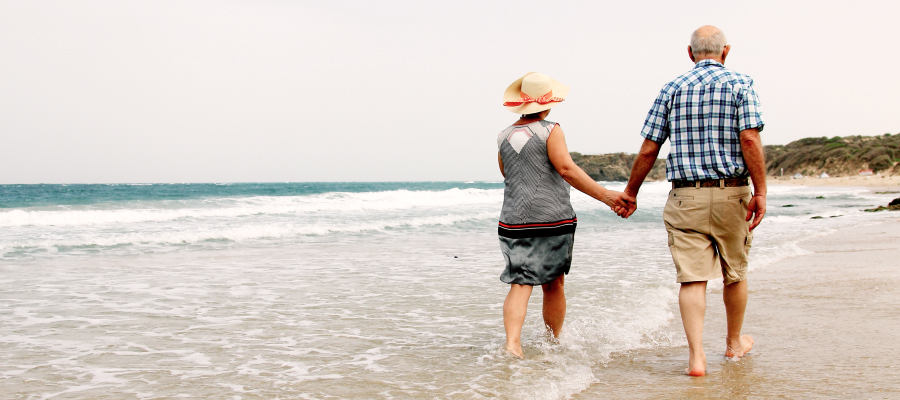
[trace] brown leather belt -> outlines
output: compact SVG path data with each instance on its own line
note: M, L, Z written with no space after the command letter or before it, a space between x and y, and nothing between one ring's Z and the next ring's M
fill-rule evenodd
M673 188L696 187L736 187L747 186L749 185L749 181L747 177L735 178L715 179L695 181L678 180L672 181Z

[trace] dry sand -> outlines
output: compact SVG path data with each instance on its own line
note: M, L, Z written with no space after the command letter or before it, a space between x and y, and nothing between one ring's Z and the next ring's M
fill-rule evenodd
M751 354L736 362L723 359L725 321L720 289L709 291L704 345L708 356L708 373L707 377L693 378L680 374L687 364L687 347L623 354L605 366L599 366L594 370L599 382L575 398L696 399L738 398L743 399L900 399L900 241L900 221L847 229L803 242L801 247L814 253L781 261L749 275L750 296L744 332L755 337L756 343Z
M893 176L883 175L879 176L873 175L871 176L862 176L834 177L822 179L821 178L809 177L799 179L795 179L787 177L767 177L767 184L782 185L807 186L845 186L881 187L893 190L900 190L900 175Z

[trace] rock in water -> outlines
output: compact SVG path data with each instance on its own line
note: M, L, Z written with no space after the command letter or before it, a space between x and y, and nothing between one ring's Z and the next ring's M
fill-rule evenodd
M890 211L900 211L900 198L896 198L889 203L888 206L880 206L876 208L872 209L866 209L862 211L869 212L875 212L887 210Z

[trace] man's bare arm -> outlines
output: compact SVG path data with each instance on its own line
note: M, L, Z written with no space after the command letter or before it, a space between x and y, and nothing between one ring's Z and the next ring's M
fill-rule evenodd
M645 139L637 156L634 162L629 180L624 193L632 198L630 200L635 201L635 206L630 209L626 216L630 216L636 209L636 197L643 182L646 177L652 169L657 159L661 146L659 143L649 139Z
M741 147L745 164L750 173L754 188L754 192L749 204L748 214L745 219L748 221L753 220L748 228L752 231L762 220L766 212L766 199L767 191L765 169L765 162L764 153L758 129L754 128L741 131L740 136Z

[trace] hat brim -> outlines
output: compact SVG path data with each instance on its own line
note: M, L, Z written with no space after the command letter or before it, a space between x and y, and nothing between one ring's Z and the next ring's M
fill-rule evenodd
M553 102L545 104L540 104L535 102L531 102L516 106L505 106L506 109L517 114L530 114L540 112L554 107L562 103L560 102ZM536 72L528 72L509 86L504 93L503 98L503 102L515 102L521 98L521 88L524 78ZM554 97L559 97L565 99L569 93L570 87L559 82L550 77L552 90Z

